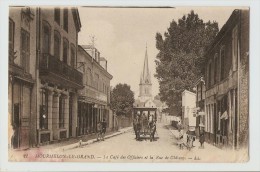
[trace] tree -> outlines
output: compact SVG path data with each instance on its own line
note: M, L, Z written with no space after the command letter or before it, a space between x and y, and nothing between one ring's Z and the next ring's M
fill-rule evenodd
M130 86L126 84L122 84L120 83L115 86L116 87L112 90L111 95L111 109L118 115L130 115L133 109L134 98L134 94L132 90L131 92Z
M219 30L217 22L213 21L214 22L209 21L205 23L200 19L198 15L191 11L187 16L185 15L180 19L178 20L178 24L174 19L170 24L170 26L164 34L164 37L159 33L156 34L156 47L159 51L155 60L156 66L156 72L155 76L159 82L159 94L162 101L165 101L168 107L168 111L174 115L181 115L181 94L184 89L192 91L194 81L204 73L205 55L206 50L213 40L217 34Z

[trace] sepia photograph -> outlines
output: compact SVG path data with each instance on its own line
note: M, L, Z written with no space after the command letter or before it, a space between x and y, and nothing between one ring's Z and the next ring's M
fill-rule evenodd
M255 91L259 81L254 79L257 65L255 61L258 50L253 41L260 32L255 32L260 26L255 19L260 14L251 3L223 4L216 5L208 3L179 5L172 3L164 3L157 5L151 2L144 5L129 3L122 5L108 5L104 2L98 5L92 2L64 4L50 3L8 3L4 0L1 15L5 13L4 27L0 27L0 32L6 28L5 37L1 42L3 57L6 61L0 68L6 87L2 85L1 94L5 93L0 103L6 110L1 121L1 133L5 141L1 141L0 171L9 171L25 163L37 166L40 161L43 167L37 170L52 170L47 167L65 167L59 170L76 170L70 164L77 162L85 170L95 170L93 164L103 170L113 170L120 164L120 170L130 170L135 165L153 171L163 166L179 164L190 166L189 171L201 164L218 166L224 163L232 167L241 164L248 166L256 158L253 152L257 151L256 145L260 140L256 136L258 128L254 128L257 120L255 102L259 92ZM102 169L102 165L111 165L111 167ZM25 167L18 170L30 170ZM158 165L154 170L151 165Z
M8 141L9 161L36 161L123 162L247 162L249 158L248 148L249 136L249 30L250 9L246 7L174 7L152 8L89 7L85 6L67 7L62 6L46 7L24 6L9 6L9 37L8 112Z

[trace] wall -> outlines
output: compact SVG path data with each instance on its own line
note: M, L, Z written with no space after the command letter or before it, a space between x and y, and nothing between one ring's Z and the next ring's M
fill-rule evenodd
M54 20L54 8L41 8L41 15L42 19L41 22L41 26L43 26L43 21L47 21L48 23L51 27L51 39L50 54L53 55L54 55L54 30L58 31L61 37L60 52L60 60L62 60L63 52L63 38L65 38L68 40L69 44L68 63L69 66L70 64L70 48L72 43L76 48L77 46L77 33L71 9L69 7L68 14L68 32L63 29L63 10L61 7L60 12L60 25L55 21ZM75 52L76 54L76 49Z
M9 80L9 86L8 90L9 100L9 119L10 123L9 127L9 138L12 134L12 128L11 121L13 113L13 101L12 97L20 97L20 120L21 130L21 141L26 139L27 145L19 145L23 148L32 147L36 146L36 123L34 119L36 118L36 103L35 99L36 93L36 88L34 83L36 76L35 69L36 71L36 15L36 8L29 8L32 14L32 20L27 20L28 18L22 13L22 9L19 7L9 7L9 17L14 23L14 50L15 54L14 65L9 64L9 69L14 68L10 66L21 66L21 33L22 29L29 33L30 38L29 41L30 45L29 56L28 72L24 73L24 75L30 75L28 76L33 83L28 85L28 83L22 79L20 81L12 79L12 81ZM21 95L13 94L12 85L16 83L19 85L21 90ZM17 68L13 69L16 70Z
M249 132L249 11L247 10L243 10L241 14L241 43L240 41L241 45L240 75L239 85L240 101L239 108L240 106L239 122L240 120L239 129L239 139L240 147L243 147L248 146Z
M109 75L106 70L95 61L92 61L91 57L87 52L86 54L85 50L80 47L78 49L78 62L84 62L84 65L78 68L83 74L83 84L85 87L85 89L81 90L79 94L84 95L93 99L95 99L99 101L102 101L104 105L110 103L110 81L112 78L112 76L107 76ZM99 80L97 81L96 80L95 75L99 75ZM95 82L99 82L98 83L98 88L95 84ZM89 95L85 93L90 92ZM99 97L103 97L99 99L96 98ZM77 66L81 65L80 63ZM106 99L105 101L102 99Z
M77 98L77 89L69 86L66 88L62 81L58 80L56 84L51 82L50 82L49 78L53 76L49 75L47 79L39 77L37 81L37 116L37 126L39 133L38 142L40 142L42 134L50 133L50 141L55 140L61 140L61 135L59 134L63 131L67 133L63 137L69 138L69 96L71 96L72 112L71 110L72 118L71 116L72 130L71 137L75 137L77 124L75 123L77 116ZM77 61L77 36L78 32L73 17L72 8L68 8L68 31L64 30L63 16L63 8L60 8L60 23L57 23L54 19L54 8L39 8L40 12L39 13L39 38L40 50L39 59L42 55L43 51L43 38L44 34L43 29L45 25L49 26L50 30L50 49L48 53L54 57L54 36L57 31L60 36L60 45L59 57L55 57L62 61L63 59L63 42L65 38L68 42L68 46L67 65L71 67L71 47L75 48L74 51L75 58L74 65L76 65ZM40 117L41 89L43 88L49 90L48 105L48 130L44 130L40 129ZM63 109L64 119L64 127L59 126L59 109L59 103L58 98L61 94L64 99L64 105ZM47 81L48 86L44 85Z
M193 108L197 107L196 106L196 94L186 90L182 93L182 109L183 113L182 118L183 124L185 128L185 129L189 129L186 127L191 126L195 126L196 124L196 117L193 117Z

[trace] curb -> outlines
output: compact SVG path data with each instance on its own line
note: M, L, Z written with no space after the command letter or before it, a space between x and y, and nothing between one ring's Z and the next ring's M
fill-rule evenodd
M77 148L81 148L87 145L92 144L96 142L100 142L95 139L90 139L92 140L89 140L85 142L79 142L64 146L52 149L54 150L52 151L64 151L73 149ZM132 127L124 130L123 128L123 131L119 131L110 135L105 136L104 138L107 139L112 138L112 137L120 135L124 133L130 132L132 129Z

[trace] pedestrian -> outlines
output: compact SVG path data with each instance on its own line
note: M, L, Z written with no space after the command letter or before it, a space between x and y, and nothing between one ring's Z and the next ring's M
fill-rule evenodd
M199 141L201 145L201 148L204 149L205 135L204 127L202 127L200 132L200 136Z
M102 132L101 136L103 141L104 141L104 137L106 132L107 123L105 119L103 119L102 126Z
M140 112L138 112L133 120L133 127L135 134L136 137L134 138L137 139L138 137L138 125Z
M153 123L150 129L150 142L155 141L154 134L155 136L156 128L156 123L154 120Z
M179 148L182 149L183 149L184 143L183 138L184 132L183 134L183 129L182 128L178 128L179 136L178 135L178 140Z
M101 139L102 135L102 124L100 120L97 125L97 141L99 141Z

